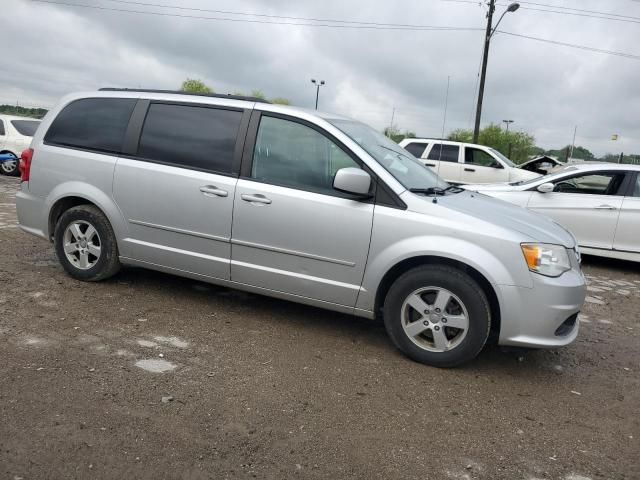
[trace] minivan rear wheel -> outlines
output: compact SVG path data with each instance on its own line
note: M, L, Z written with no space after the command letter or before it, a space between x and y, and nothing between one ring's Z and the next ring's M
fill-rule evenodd
M86 281L99 281L113 276L120 268L116 239L112 228L107 218L98 208L92 205L79 205L64 212L57 222L54 234L54 243L57 256L66 272L75 279Z
M415 361L429 365L440 367L454 367L471 360L481 351L488 338L491 322L490 306L485 293L475 280L461 270L446 265L426 265L410 270L402 275L393 283L384 302L383 313L385 326L390 338L397 348Z

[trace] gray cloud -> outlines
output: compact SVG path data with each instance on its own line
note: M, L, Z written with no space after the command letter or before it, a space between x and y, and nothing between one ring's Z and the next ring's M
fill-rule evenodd
M320 77L328 83L321 91L321 109L350 115L380 128L389 124L394 106L396 124L424 135L441 135L446 77L451 76L447 130L470 127L483 31L459 32L311 28L299 26L227 22L133 14L38 3L25 0L3 0L5 38L12 44L2 57L7 67L0 72L0 102L53 105L61 95L76 90L92 90L105 85L175 89L186 76L202 78L219 92L260 89L270 96L284 96L301 106L313 106L315 92L309 78ZM490 55L483 123L514 119L514 126L533 133L541 147L559 147L571 141L574 125L579 125L577 142L598 154L623 151L640 153L640 84L638 80L640 61L602 55L499 34L494 38ZM242 2L221 2L165 0L168 4L258 13L382 22L483 27L485 13L479 5L435 1L391 2L376 0L305 2L254 0ZM502 30L637 54L640 25L550 14L523 9L504 18ZM624 14L640 16L640 6L631 2L611 4L590 0L580 2L579 8L598 10L626 8ZM145 8L99 0L72 0L76 3L135 10ZM622 135L618 143L609 140L613 132ZM231 15L200 13L207 16L227 17ZM157 12L177 12L155 7Z

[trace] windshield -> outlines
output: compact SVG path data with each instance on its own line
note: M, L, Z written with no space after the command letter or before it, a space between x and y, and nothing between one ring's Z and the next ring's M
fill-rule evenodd
M37 129L40 124L40 121L34 120L12 120L11 122L14 128L22 135L26 136L33 137Z
M398 181L407 189L426 189L436 187L449 187L448 183L439 177L408 152L382 134L362 123L349 120L332 119L328 121L356 142Z
M579 170L573 166L567 166L559 169L549 174L542 176L523 181L513 182L510 185L518 186L523 185L527 185L539 182L543 183L550 182L558 177L563 175L568 172Z
M489 150L497 156L510 167L516 167L516 165L507 157L494 148L489 148Z

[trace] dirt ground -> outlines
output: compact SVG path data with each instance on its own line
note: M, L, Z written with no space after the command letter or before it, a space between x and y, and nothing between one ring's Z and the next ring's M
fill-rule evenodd
M542 479L640 479L640 266L632 263L584 258L584 269L590 281L590 296L582 312L579 340L560 350L530 352L523 357L494 348L486 349L475 362L457 370L442 370L413 363L393 349L379 323L139 269L126 269L110 281L94 284L77 282L64 274L49 243L21 232L16 225L14 197L19 180L0 176L0 479L76 478L223 478Z

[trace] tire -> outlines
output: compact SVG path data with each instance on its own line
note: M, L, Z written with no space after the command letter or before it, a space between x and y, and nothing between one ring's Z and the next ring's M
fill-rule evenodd
M400 276L392 285L386 296L383 309L384 323L390 339L399 350L415 361L432 366L447 368L458 366L475 358L485 345L490 331L491 323L490 307L485 293L475 280L461 270L443 265L426 265L411 270Z
M11 161L12 162L3 161L0 165L0 171L3 175L12 176L19 176L20 172L18 167L19 163L19 158L16 157L15 162ZM11 152L3 152L6 154Z
M56 254L65 271L72 277L79 280L92 282L104 280L116 274L120 268L116 238L110 223L103 213L96 207L92 205L81 205L71 208L63 213L56 224L54 235L54 241ZM68 253L64 250L67 245Z

